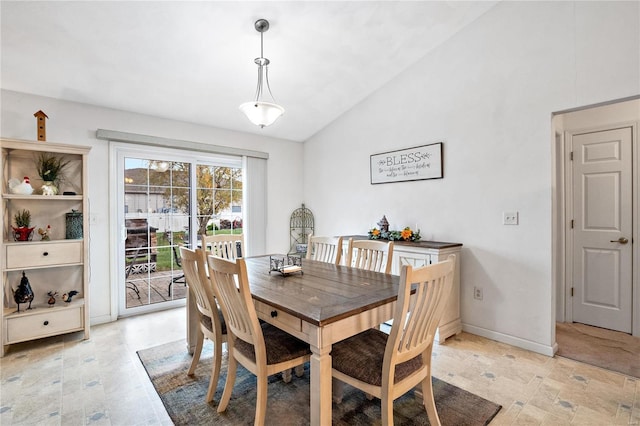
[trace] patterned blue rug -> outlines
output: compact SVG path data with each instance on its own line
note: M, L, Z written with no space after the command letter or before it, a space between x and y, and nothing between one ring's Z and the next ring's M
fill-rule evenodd
M208 405L204 402L211 370L211 342L206 341L201 359L194 376L190 377L186 374L191 361L184 342L178 341L137 352L168 413L175 425L251 425L254 421L256 394L256 377L239 365L232 397L225 413L217 414L216 408L222 394L226 377L226 351L223 356L221 375L213 402ZM433 377L433 383L436 405L442 425L460 426L465 425L474 426L487 425L500 410L501 406ZM269 377L266 425L309 425L309 367L307 363L304 375L298 378L294 374L291 383L284 383L280 374ZM342 404L333 404L333 425L369 425L380 422L380 401L375 398L369 401L362 392L345 384ZM428 418L422 405L410 392L394 402L394 425L429 425Z

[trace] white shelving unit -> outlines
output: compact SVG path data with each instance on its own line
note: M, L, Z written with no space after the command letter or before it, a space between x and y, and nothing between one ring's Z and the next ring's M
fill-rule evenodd
M2 357L11 344L72 332L83 331L85 340L89 338L89 317L88 304L89 296L88 237L87 156L91 147L0 138L1 158L3 229L1 265L2 275L3 307L0 313L1 325ZM41 182L36 171L35 158L43 152L62 157L69 163L64 172L65 179L59 186L59 194L66 191L76 195L40 195ZM24 209L31 212L31 226L35 226L32 241L13 241L14 213ZM35 294L30 311L27 304L21 304L19 313L12 292L18 288L24 271ZM74 210L83 213L82 219L83 239L66 239L66 215ZM10 194L8 184L10 178L21 179L28 176L34 189L33 195ZM44 228L51 226L49 241L41 241L41 236L37 232L38 228ZM78 292L69 304L63 301L62 295L73 290ZM58 292L56 303L50 306L47 302L49 291Z

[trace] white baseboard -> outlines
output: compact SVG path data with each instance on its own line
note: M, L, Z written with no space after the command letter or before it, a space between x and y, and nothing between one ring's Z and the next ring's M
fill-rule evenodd
M557 350L557 342L550 346L545 345L498 332L463 323L462 326L463 331L480 336L503 343L552 357Z
M114 318L110 315L101 315L103 316L91 317L90 320L90 325L92 326L96 325L103 324L115 321L118 317Z

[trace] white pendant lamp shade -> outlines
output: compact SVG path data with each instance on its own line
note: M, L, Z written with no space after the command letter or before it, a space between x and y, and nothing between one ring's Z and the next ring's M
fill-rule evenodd
M284 113L284 108L276 104L270 89L268 77L268 66L271 61L263 56L263 33L269 29L269 22L264 19L260 19L255 22L255 29L260 32L261 40L261 56L253 61L258 65L258 79L255 97L255 101L246 102L240 105L239 108L253 124L258 125L261 129L272 124ZM273 102L266 102L262 100L263 92L263 84L264 82Z
M261 128L273 124L284 112L284 108L274 103L253 101L249 102L246 102L240 105L239 109L243 112L252 123L261 127Z

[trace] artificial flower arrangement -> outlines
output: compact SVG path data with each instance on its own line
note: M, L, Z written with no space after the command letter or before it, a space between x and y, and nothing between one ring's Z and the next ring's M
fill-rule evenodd
M421 237L419 230L415 231L409 227L405 227L403 230L399 231L398 230L382 231L378 228L374 228L368 231L368 235L369 239L376 240L381 239L385 240L398 241L419 241Z
M43 181L51 182L57 186L64 180L64 174L65 170L71 162L59 156L42 151L36 159L36 166L38 174Z

